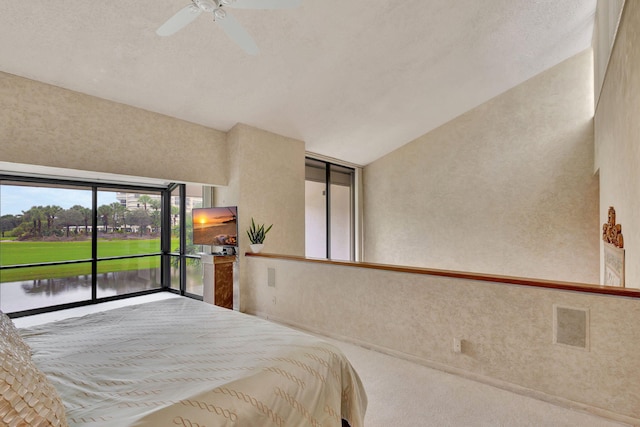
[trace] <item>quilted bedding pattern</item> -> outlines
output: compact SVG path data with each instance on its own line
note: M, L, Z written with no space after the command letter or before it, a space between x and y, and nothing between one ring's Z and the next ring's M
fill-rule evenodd
M21 335L33 351L33 360L52 382L62 397L69 426L340 426L343 418L353 427L362 426L367 399L358 375L340 350L320 339L271 322L187 298L170 299L111 310L20 330Z

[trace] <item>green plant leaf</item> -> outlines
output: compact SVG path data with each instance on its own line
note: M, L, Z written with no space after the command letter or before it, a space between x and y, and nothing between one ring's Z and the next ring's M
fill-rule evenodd
M255 223L254 218L251 218L251 225L247 231L247 234L250 240L251 244L258 244L263 243L267 233L272 228L273 224L271 224L265 231L265 226L266 225L262 224L258 226Z

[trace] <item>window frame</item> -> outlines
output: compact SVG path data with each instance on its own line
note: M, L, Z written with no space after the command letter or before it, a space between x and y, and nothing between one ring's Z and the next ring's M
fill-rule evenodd
M0 186L5 182L13 182L33 184L37 186L56 185L69 188L80 187L91 190L92 196L92 205L91 258L86 259L35 263L5 266L0 265L0 271L19 268L62 265L82 263L91 263L91 298L67 303L46 306L14 312L6 313L13 318L77 307L104 302L167 291L198 299L203 297L185 292L186 273L185 264L186 225L185 220L185 185L172 183L166 186L130 184L119 182L99 182L87 180L75 180L53 177L40 177L6 174L0 173ZM133 193L137 192L144 194L149 192L160 193L161 199L161 215L160 250L156 252L129 255L105 257L98 257L98 192L102 189L115 189ZM130 259L160 256L160 287L142 290L120 295L98 297L98 262L115 259ZM180 265L180 282L179 290L171 289L170 263L171 249L171 192L176 188L180 188Z
M360 252L357 244L359 233L357 229L358 225L359 207L357 203L358 197L357 183L359 172L357 168L307 155L305 158L305 183L308 179L307 168L311 168L322 169L318 166L322 165L324 169L325 207L325 222L326 226L325 235L325 259L331 259L331 206L332 202L331 191L331 172L349 172L350 176L350 182L349 186L350 192L350 214L349 212L350 232L349 243L350 261L356 261Z

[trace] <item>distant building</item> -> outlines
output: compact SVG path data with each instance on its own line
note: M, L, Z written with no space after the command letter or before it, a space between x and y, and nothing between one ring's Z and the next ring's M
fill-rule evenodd
M137 209L145 207L138 201L143 194L139 193L134 193L116 192L116 199L129 210ZM202 199L194 197L186 197L186 210L189 211L195 207L200 207L202 204ZM171 204L174 206L179 206L179 196L171 196ZM161 196L156 194L146 194L153 200L161 201ZM149 209L148 205L147 209Z

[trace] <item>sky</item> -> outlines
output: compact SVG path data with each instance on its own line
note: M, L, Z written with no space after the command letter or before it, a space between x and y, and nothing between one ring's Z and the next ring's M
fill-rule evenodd
M6 185L0 185L0 216L9 214L16 215L28 210L34 206L40 206L55 205L67 209L75 205L79 205L91 208L91 190L80 190L56 188L34 187ZM98 192L98 205L109 204L116 201L115 192Z

